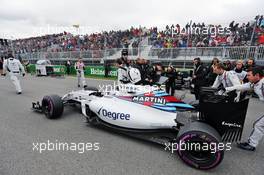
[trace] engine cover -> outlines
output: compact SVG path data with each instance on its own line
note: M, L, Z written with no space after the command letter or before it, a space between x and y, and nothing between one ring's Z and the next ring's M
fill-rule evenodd
M112 96L105 96L100 98L95 99L89 103L89 107L91 111L92 111L102 120L113 125L133 129L168 129L173 127L177 125L175 121L177 114L153 108L147 107L143 105L128 101Z

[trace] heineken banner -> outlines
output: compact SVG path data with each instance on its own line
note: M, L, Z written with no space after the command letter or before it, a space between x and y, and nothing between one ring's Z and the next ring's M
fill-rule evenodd
M102 66L86 66L85 69L85 75L90 76L95 76L104 77L105 75L105 68ZM54 65L50 66L53 67L53 73L56 75L64 75L66 72L67 68L63 65ZM111 77L117 77L117 69L115 67L111 67L108 73L108 76ZM33 64L31 64L27 66L27 70L28 72L33 74L36 73L36 66ZM75 75L76 75L76 71L73 66L72 68L71 66L70 70L70 74Z
M102 66L86 66L85 69L85 75L90 76L95 76L104 77L105 75L105 68ZM117 77L117 69L115 67L111 67L108 73L108 76L111 77ZM75 75L76 73L76 71L73 66L72 68L71 66L70 73L71 74Z
M87 66L85 69L85 75L100 76L105 76L105 70L103 66ZM108 76L113 77L117 77L117 70L118 69L114 68L111 67L108 73Z

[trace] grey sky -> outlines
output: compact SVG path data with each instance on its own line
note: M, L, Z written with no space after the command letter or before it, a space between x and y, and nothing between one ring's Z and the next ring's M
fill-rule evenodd
M14 37L16 38L34 36L49 32L59 31L62 27L70 27L74 24L78 24L82 27L82 31L89 32L99 32L103 30L120 29L126 29L132 26L136 27L140 26L153 27L151 26L165 27L166 24L177 24L175 23L185 24L191 20L197 22L203 22L214 24L228 25L233 20L240 22L246 22L253 19L258 14L264 14L264 0L184 0L180 1L176 0L105 0L74 0L70 1L62 0L0 0L0 37L4 37L9 38Z

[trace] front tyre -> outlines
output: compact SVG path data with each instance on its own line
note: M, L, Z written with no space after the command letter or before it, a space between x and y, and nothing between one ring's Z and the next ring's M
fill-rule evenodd
M221 137L215 129L208 125L204 123L198 122L192 122L184 126L180 131L178 135L177 142L179 146L177 152L180 158L188 165L195 168L203 170L208 170L214 168L220 164L223 159L224 155L224 150L218 149L218 146L221 141Z
M52 119L59 118L62 114L64 109L64 105L62 100L60 96L56 95L47 95L49 96L44 96L42 100L42 110L46 116L47 118Z

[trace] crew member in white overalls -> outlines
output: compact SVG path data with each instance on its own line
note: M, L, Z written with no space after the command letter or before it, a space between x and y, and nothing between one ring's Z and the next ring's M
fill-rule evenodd
M235 73L231 71L227 71L226 72L225 67L222 63L218 63L214 66L213 67L213 72L217 74L218 76L216 78L212 87L215 88L217 88L222 84L224 88L230 87L232 86L241 85L240 81L238 77ZM233 100L238 101L240 100L240 91L237 91L236 94L236 98Z
M264 84L263 71L259 68L255 67L251 69L253 70L248 70L247 77L247 78L249 81L249 82L242 85L235 86L226 88L226 91L239 90L254 90L254 91L258 96L260 100L260 101L264 102ZM253 130L250 135L247 142L239 143L238 146L239 148L250 151L255 151L256 148L259 143L262 139L264 135L264 114L262 114L262 115L258 120L254 122L253 129Z
M83 62L82 58L79 58L77 62L75 63L75 67L77 74L78 87L83 87L83 88L87 87L84 75L84 72L85 66Z
M7 75L6 74L7 71L9 75L12 82L15 86L18 95L22 93L22 90L19 79L21 76L22 73L22 76L25 76L25 71L23 66L20 61L16 59L10 54L8 56L8 59L4 60L3 67L3 75Z
M247 76L247 72L243 70L243 60L239 60L236 62L236 66L232 72L237 75L242 85L245 81Z

